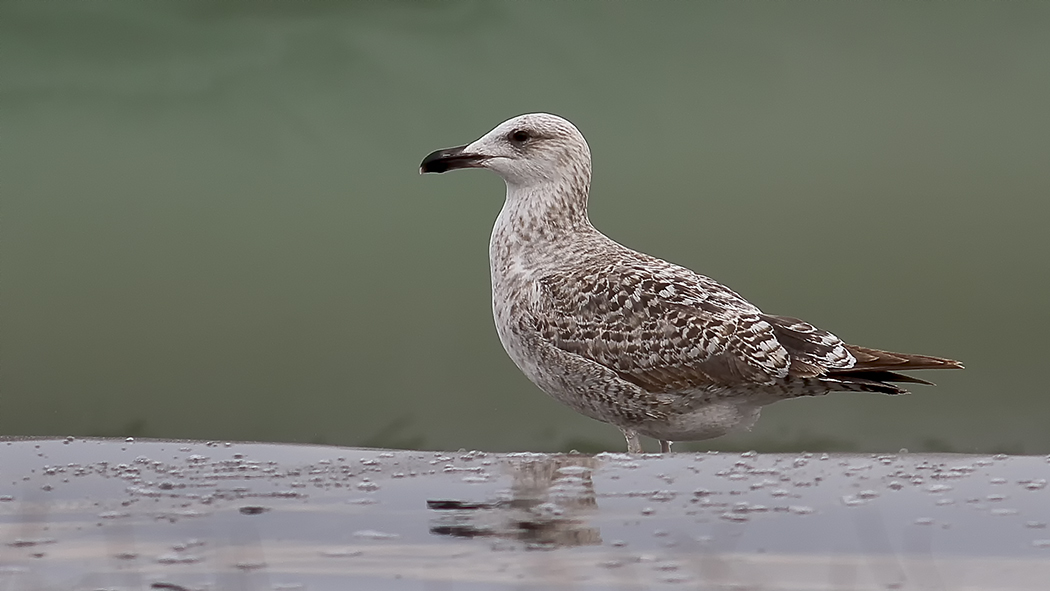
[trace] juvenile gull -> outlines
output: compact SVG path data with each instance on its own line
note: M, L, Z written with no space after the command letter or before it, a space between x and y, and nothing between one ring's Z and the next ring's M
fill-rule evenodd
M963 368L960 362L943 358L890 352L846 344L836 336L796 318L766 314L728 288L701 274L622 246L593 228L586 213L592 167L589 146L573 124L551 114L528 114L512 118L469 145L435 151L422 160L421 173L483 167L500 174L507 186L506 200L493 228L490 245L493 312L498 335L511 360L539 388L582 414L620 427L631 453L641 452L639 433L660 440L662 452L669 452L671 441L713 438L756 422L762 406L784 399L843 391L901 394L908 392L892 382L930 383L901 373L897 370Z

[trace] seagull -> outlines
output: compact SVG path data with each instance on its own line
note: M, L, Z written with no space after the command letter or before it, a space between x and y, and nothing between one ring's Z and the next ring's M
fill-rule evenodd
M768 314L713 279L622 245L598 231L589 221L587 210L591 176L591 156L587 142L573 123L554 115L536 112L511 118L470 144L431 152L421 163L420 174L468 168L490 169L506 181L506 199L492 231L489 249L493 313L499 339L514 364L540 389L581 414L620 428L630 453L642 453L639 434L659 440L663 454L670 451L671 442L708 439L753 426L764 405L790 398L823 395L834 391L906 394L898 383L933 384L898 372L902 370L963 368L959 361L931 356L897 353L847 344L831 333L794 317Z

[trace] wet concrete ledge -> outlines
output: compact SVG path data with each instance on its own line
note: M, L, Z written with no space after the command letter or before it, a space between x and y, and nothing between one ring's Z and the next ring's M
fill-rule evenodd
M746 454L595 455L407 451L251 443L66 438L0 440L0 590L157 589L285 590L350 589L401 590L560 589L951 590L1045 590L1050 588L1050 457L901 454Z

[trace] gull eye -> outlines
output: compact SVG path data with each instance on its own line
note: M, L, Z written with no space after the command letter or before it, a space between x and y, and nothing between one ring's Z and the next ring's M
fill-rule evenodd
M530 139L530 134L524 130L520 129L511 132L508 137L512 142L521 144L525 142Z

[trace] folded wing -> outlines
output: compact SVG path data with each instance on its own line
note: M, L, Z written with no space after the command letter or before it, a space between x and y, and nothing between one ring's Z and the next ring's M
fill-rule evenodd
M542 278L539 286L545 305L530 320L546 340L561 349L584 357L616 371L621 377L653 393L673 393L767 385L791 378L824 380L830 389L865 390L896 394L905 390L888 382L930 383L895 372L899 370L955 368L963 367L956 361L936 357L894 353L846 344L835 335L796 318L766 314L714 280L665 262L655 273L652 260L636 265L617 261L587 275L567 274Z

